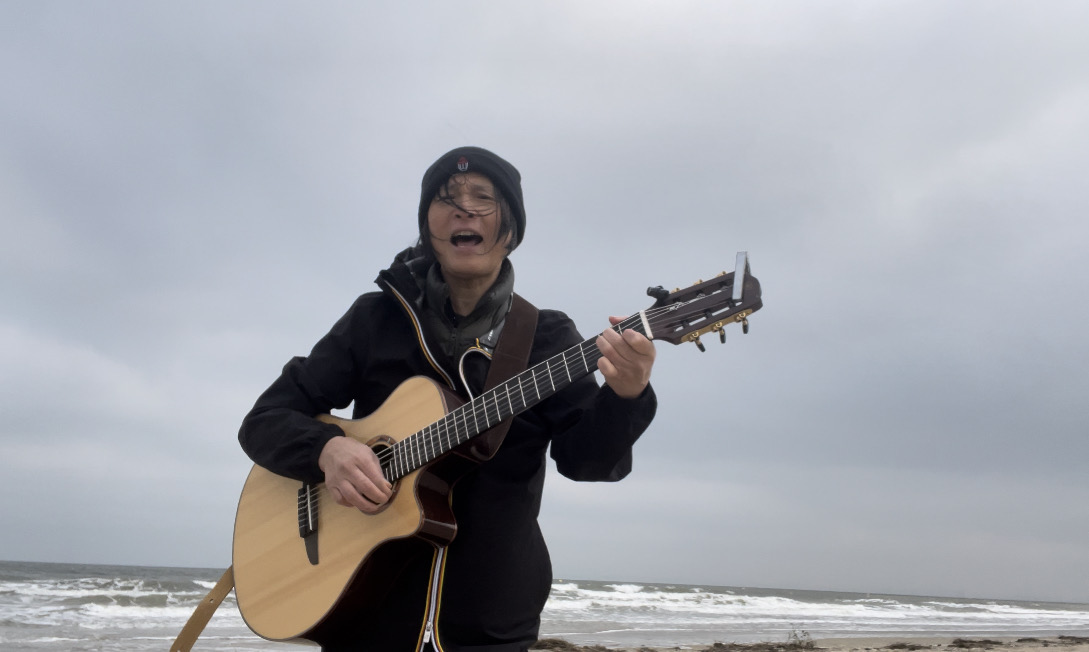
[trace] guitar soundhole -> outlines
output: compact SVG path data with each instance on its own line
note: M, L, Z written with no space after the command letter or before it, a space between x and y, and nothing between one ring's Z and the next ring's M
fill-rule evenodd
M367 443L371 447L381 462L383 473L388 480L390 474L386 458L391 455L391 447L395 442L391 437L384 435L380 435ZM396 498L401 483L399 479L392 482L392 492L388 501L376 512L372 515L378 514L384 511L393 503Z

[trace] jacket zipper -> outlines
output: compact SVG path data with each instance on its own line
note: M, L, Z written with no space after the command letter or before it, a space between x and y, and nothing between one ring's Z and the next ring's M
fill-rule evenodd
M429 588L429 605L420 652L431 642L433 647L436 651L441 652L438 642L437 632L435 632L435 618L437 614L439 597L439 590L446 551L446 547L438 547Z
M437 615L442 572L446 551L446 547L437 547L432 574L430 578L428 608L422 639L418 651L423 652L430 642L436 652L442 652L438 639L435 620ZM425 357L432 366L443 378L451 389L456 390L456 385L453 379L437 362L427 346L421 322L408 302L391 283L386 282L385 286L390 290L402 305L411 320L416 331L419 343Z
M446 372L431 353L425 341L423 328L421 320L417 316L407 300L403 296L392 284L385 282L385 286L390 290L402 305L412 322L417 335L419 344L427 360L448 385L452 389L456 391L456 384L452 376Z

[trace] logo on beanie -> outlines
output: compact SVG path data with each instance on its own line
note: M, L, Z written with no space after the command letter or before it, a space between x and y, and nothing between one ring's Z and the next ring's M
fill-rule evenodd
M463 156L458 159L457 164L457 169L462 172L467 171L469 167L469 163L468 159L464 156Z

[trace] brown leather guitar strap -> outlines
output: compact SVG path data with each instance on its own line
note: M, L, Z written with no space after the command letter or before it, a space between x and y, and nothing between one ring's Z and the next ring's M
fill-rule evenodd
M515 292L515 294L496 347L492 355L489 371L485 381L484 390L487 391L512 378L527 368L537 324L538 309ZM509 418L467 442L472 456L481 461L489 459L495 454L502 442L513 420Z
M234 586L233 566L227 568L215 586L196 608L170 648L170 652L189 652L199 636L222 601Z
M504 327L492 357L492 362L485 383L485 390L489 390L512 378L526 369L528 364L536 329L538 314L538 309L515 292L513 296L512 306L506 318Z
M511 308L507 316L495 350L492 355L491 363L485 383L485 390L489 390L525 370L527 366L536 329L538 309L518 295L514 294ZM227 568L215 586L196 608L170 648L170 652L189 652L216 610L234 586L233 566ZM473 456L483 460L491 458L498 449L513 419L508 419L468 442Z

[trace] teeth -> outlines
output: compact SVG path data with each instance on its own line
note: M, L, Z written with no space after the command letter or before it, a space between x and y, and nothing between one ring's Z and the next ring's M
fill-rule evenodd
M474 243L482 241L484 239L480 235L471 231L459 231L452 234L450 239L452 243L456 245L463 242Z

